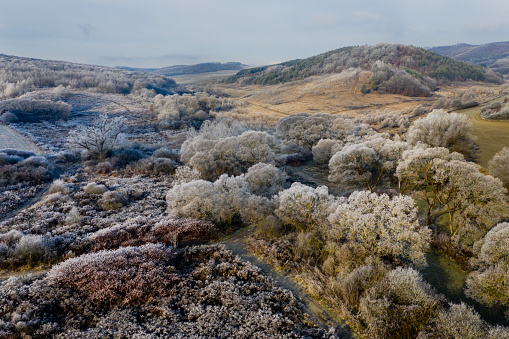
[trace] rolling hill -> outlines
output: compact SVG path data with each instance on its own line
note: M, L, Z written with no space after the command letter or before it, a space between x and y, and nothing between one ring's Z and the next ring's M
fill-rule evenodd
M494 71L505 74L509 73L509 42L500 42L488 43L480 45L472 45L463 43L449 46L439 46L430 48L429 50L454 59L471 63L492 69Z
M228 70L231 71L237 71L250 67L246 65L238 62L229 62L225 63L213 62L209 62L207 63L203 63L192 65L178 65L161 68L137 68L120 66L116 68L132 71L139 71L148 73L152 73L165 76L173 76L195 74L210 73Z
M289 61L275 65L246 69L224 80L227 83L233 83L265 85L271 85L299 80L314 76L340 73L348 69L356 68L373 72L374 76L370 81L371 89L375 90L381 89L389 93L395 93L413 96L429 96L431 91L435 89L435 85L453 81L463 81L468 80L492 82L498 83L503 80L482 67L455 60L449 57L417 47L398 44L378 44L371 46L361 46L345 47L308 58Z

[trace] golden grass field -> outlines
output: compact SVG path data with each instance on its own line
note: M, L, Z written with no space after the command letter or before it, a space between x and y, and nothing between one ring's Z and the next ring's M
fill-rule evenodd
M473 82L454 83L442 86L430 98L414 98L391 94L369 93L364 95L359 92L363 83L367 83L370 76L368 71L351 70L340 74L313 77L303 80L284 84L267 86L255 85L242 86L238 84L209 84L208 86L246 103L244 107L231 115L243 120L250 120L274 124L280 118L295 113L303 112L312 113L327 113L339 115L344 114L355 117L371 114L387 109L394 112L408 113L419 105L431 106L442 97L453 99L468 91L472 91L477 101L483 103L477 107L458 111L469 116L473 123L473 131L480 148L480 156L479 163L485 167L494 154L504 147L509 147L509 122L497 121L487 121L480 118L480 109L494 101L501 101L509 95L504 94L507 90L508 84L495 85Z

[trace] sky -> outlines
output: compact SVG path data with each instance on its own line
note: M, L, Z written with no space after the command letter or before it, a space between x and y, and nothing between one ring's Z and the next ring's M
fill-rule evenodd
M509 26L506 21L509 14L509 1L497 0L429 0L423 1L401 0L366 0L362 1L324 0L85 0L0 0L0 54L112 66L123 66L155 68L181 64L237 61L253 66L270 64L314 55L345 46L372 44L383 42L408 44L423 47L429 47L461 43L478 44L509 40Z

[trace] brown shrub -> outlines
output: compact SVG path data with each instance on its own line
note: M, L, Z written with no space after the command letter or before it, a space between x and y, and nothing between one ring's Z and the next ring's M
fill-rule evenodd
M54 267L49 274L49 282L53 284L79 290L95 303L102 304L128 304L151 301L163 296L170 296L174 291L174 286L179 280L174 267L170 265L175 254L172 249L160 244L149 244L139 247L127 247L111 251L102 251L70 259Z

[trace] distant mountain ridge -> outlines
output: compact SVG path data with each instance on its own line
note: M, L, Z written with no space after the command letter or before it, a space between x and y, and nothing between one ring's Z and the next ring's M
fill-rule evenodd
M153 73L166 76L173 76L191 74L209 73L214 72L229 70L235 71L239 71L250 67L239 62L229 62L225 63L215 62L209 62L207 63L203 63L192 65L178 65L161 68L137 68L120 66L116 68L133 71L140 71L148 73Z
M505 74L509 73L509 41L497 42L478 45L474 45L462 43L448 46L441 46L429 48L429 50L452 58L458 60L467 62L489 68L497 72Z

